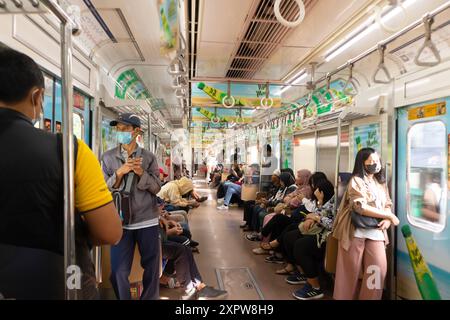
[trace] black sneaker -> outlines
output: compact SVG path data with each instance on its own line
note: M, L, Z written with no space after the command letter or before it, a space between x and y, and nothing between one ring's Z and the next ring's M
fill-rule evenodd
M265 258L265 261L269 263L283 264L284 263L284 259L282 258L280 258L275 255L271 255L271 256Z
M295 285L306 283L307 283L307 278L303 275L299 273L295 273L297 274L289 275L289 276L285 278L285 280L288 284Z
M225 299L228 295L227 291L216 289L210 286L207 286L197 292L197 300L221 300Z

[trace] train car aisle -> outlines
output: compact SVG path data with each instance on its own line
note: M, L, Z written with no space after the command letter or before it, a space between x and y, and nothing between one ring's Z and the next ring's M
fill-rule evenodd
M215 189L209 189L204 179L194 180L195 188L200 194L208 196L208 200L203 203L199 208L192 210L189 216L189 223L194 239L199 242L199 254L195 253L194 256L205 283L219 288L221 282L229 294L228 299L245 299L251 300L266 299L291 300L293 291L301 286L294 286L286 283L283 276L274 274L276 270L282 267L278 264L267 263L263 260L267 255L254 255L251 250L259 246L259 242L251 242L245 239L245 233L238 227L242 222L243 208L232 207L227 211L216 210ZM161 288L161 297L165 298L176 299L175 294L178 290Z

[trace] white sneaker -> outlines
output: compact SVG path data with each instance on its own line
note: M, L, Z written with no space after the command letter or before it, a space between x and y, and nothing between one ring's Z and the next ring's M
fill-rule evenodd
M222 205L216 208L219 210L228 210L229 209L228 206L224 205Z

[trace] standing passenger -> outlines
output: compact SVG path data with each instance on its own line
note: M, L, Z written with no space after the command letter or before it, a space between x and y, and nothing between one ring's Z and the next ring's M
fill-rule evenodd
M334 299L358 299L362 300L369 299L374 300L381 299L383 290L384 282L387 271L387 261L385 247L388 243L387 230L391 224L398 225L400 220L392 213L392 204L388 191L384 174L379 156L373 148L363 148L357 154L351 180L336 217L333 234L339 241L334 292ZM352 215L357 218L359 214L363 217L371 217L379 219L378 227L369 228L354 227ZM360 290L358 290L358 280L361 273L363 277Z
M12 285L16 293L9 293L4 289L19 271L13 269L8 277L8 266L18 266L28 267L20 257L20 252L27 251L27 261L37 268L51 266L39 266L40 259L33 260L30 254L41 256L51 252L61 259L61 269L63 269L64 237L64 192L62 141L57 135L35 128L34 124L38 122L43 111L43 103L45 87L44 77L39 67L30 57L11 49L0 47L0 145L5 153L0 158L1 181L0 186L0 256L7 264L2 266L0 274L0 290L6 298L49 299L47 294L36 289L43 280L39 276L32 279L28 274L25 281L17 281ZM76 155L74 178L75 186L75 206L77 210L75 216L76 261L82 272L81 289L77 296L82 299L93 299L98 298L95 279L94 267L90 258L89 245L113 244L118 242L122 234L122 228L110 194L103 179L100 165L94 154L82 140L75 140ZM87 225L88 235L84 236L83 229L83 224ZM54 286L50 283L44 283L44 290ZM63 295L54 298L65 299ZM26 275L18 275L21 280ZM64 282L54 278L50 280Z
M111 247L111 281L117 297L122 300L131 300L129 277L133 260L136 242L141 256L141 264L144 269L143 280L143 291L140 299L151 300L159 299L159 269L160 251L159 228L159 214L156 195L160 189L159 169L157 160L154 154L137 146L136 139L140 131L141 123L139 117L130 113L124 113L116 121L112 121L109 125L117 127L119 146L104 153L102 160L103 171L108 186L111 191L119 191L124 216L123 225L124 232L121 241L116 245ZM129 205L127 209L123 196L128 178L132 172L134 173L129 196Z

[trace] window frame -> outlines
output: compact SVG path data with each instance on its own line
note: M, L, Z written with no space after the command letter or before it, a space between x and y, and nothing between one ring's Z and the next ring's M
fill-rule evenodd
M443 189L442 196L446 198L442 202L444 207L440 213L440 219L438 222L434 222L418 217L413 217L411 210L412 209L411 202L410 182L411 164L411 138L410 140L411 130L418 125L424 125L432 123L440 123L444 126L445 138L445 159L443 168L444 178L448 176L448 135L446 122L440 119L431 119L424 121L418 121L411 124L407 130L406 139L407 139L406 148L406 216L409 223L418 228L435 233L440 233L446 228L447 220L447 205L448 199L447 180L445 180L445 188Z

